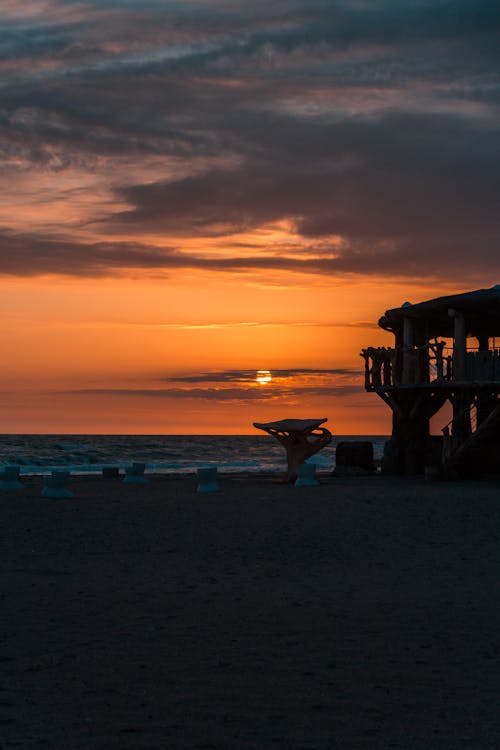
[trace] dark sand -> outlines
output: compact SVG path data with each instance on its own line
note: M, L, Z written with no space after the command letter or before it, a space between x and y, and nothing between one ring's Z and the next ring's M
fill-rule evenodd
M346 750L476 750L500 748L499 578L500 483L444 483L380 478L325 479L321 487L300 489L278 484L273 477L223 478L218 495L196 495L194 478L155 477L147 486L124 485L119 481L85 478L72 481L76 499L61 501L40 499L41 479L27 480L26 491L1 491L1 622L0 747L63 750L229 749Z

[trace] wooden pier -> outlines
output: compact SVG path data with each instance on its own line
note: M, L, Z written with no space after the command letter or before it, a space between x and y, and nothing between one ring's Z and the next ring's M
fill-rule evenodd
M385 473L402 474L417 474L427 471L476 475L500 473L500 349L496 348L496 338L500 341L500 285L491 288L442 297L416 304L404 303L401 307L388 310L379 321L380 327L394 334L394 347L368 347L360 352L365 361L365 388L378 394L391 409L393 414L392 435L386 447L382 468ZM441 436L430 436L429 423L447 401L451 404L452 420L443 426Z

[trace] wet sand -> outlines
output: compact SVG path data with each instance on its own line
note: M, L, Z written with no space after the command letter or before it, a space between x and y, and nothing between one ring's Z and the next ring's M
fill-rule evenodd
M299 488L278 484L275 477L225 477L218 494L196 495L194 478L153 477L146 487L89 477L72 480L74 500L45 500L40 497L41 478L28 479L23 491L0 491L1 547L0 748L95 750L199 749L362 750L497 750L500 746L500 543L500 482L443 483L391 478L323 478L320 488Z

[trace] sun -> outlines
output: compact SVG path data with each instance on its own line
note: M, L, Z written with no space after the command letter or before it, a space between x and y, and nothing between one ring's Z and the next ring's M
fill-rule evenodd
M256 376L256 382L262 385L266 385L272 381L272 376L270 371L268 370L258 370Z

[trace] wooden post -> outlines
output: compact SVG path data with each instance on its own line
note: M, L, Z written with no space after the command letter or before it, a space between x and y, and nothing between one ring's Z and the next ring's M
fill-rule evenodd
M453 394L453 403L452 444L455 451L469 436L471 432L470 407L473 397L469 390L463 388ZM466 329L465 318L462 312L452 309L447 312L454 319L453 364L453 381L466 381Z
M453 362L453 379L457 381L464 381L466 378L466 327L464 314L458 311L450 309L449 314L454 320Z
M488 336L481 335L483 336L477 336L478 340L478 345L479 351L489 351L489 341Z
M406 385L414 382L414 374L413 351L414 337L413 322L410 318L406 317L404 318L403 337L403 364L402 383Z
M417 388L400 390L397 394L392 394L393 404L393 415L392 436L386 449L382 468L384 473L391 474L418 474L424 472L429 439L429 420L441 407L446 399L446 395L442 390L435 393Z

